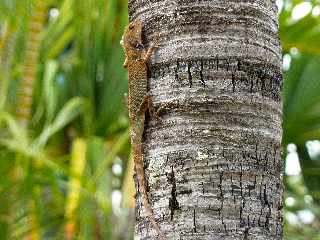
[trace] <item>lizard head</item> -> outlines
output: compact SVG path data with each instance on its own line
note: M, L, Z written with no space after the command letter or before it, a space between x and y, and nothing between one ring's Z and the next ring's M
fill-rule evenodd
M125 28L123 37L122 38L121 43L122 45L129 44L133 47L135 47L139 45L142 45L142 21L139 19L137 19L133 21Z

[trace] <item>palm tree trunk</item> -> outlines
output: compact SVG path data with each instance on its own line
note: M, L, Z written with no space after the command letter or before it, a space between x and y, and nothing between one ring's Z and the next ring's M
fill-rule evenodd
M163 112L161 125L152 120L146 123L144 148L146 171L148 177L150 201L161 229L169 239L282 239L282 231L283 163L281 159L282 117L282 105L280 92L282 84L281 61L281 50L278 37L277 10L275 1L267 0L234 0L230 1L210 0L167 0L163 1L147 0L130 0L129 5L130 20L140 18L144 23L144 34L147 42L160 42L159 47L150 65L150 93L156 107L171 102L172 108ZM136 231L142 239L155 239L156 234L143 212L139 195L137 198Z
M48 3L45 1L41 1L37 0L33 3L35 4L33 10L29 23L30 29L29 35L27 40L24 67L23 77L20 84L18 92L19 97L17 107L17 111L16 116L22 126L27 126L31 116L32 101L33 89L33 85L36 79L37 67L39 52L40 47L42 38L42 31L45 23L48 7Z
M2 110L5 106L7 98L8 92L9 83L10 75L10 69L12 62L14 54L14 50L16 42L17 34L16 28L13 24L8 21L9 22L4 22L3 27L3 33L0 38L0 95L0 110Z
M32 100L33 92L33 85L35 81L36 77L37 70L37 66L42 35L42 31L46 20L48 5L46 1L42 1L36 0L34 3L34 7L30 19L29 26L30 30L27 41L26 45L25 60L24 65L23 74L18 91L18 100L16 110L16 115L17 119L22 127L28 127L28 123L31 117ZM29 209L30 218L29 223L30 228L30 232L25 239L30 240L37 240L41 238L41 234L39 228L39 221L38 217L36 213L36 202L32 198L28 205ZM35 194L39 194L40 190L37 186L33 190ZM15 169L15 171L19 171L19 169Z

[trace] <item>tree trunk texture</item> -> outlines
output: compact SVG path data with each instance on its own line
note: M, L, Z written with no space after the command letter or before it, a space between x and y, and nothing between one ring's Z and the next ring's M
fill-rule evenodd
M162 113L162 124L149 118L146 124L144 139L144 159L149 190L149 199L160 227L168 239L244 239L261 240L282 239L283 217L283 162L281 158L282 116L281 87L282 87L281 52L278 35L277 8L274 0L129 0L129 12L130 20L140 18L144 23L144 34L147 43L156 42L159 46L151 61L149 78L150 94L156 107L166 103L171 103L172 107ZM157 239L155 231L146 217L138 193L137 197L136 232L142 240Z

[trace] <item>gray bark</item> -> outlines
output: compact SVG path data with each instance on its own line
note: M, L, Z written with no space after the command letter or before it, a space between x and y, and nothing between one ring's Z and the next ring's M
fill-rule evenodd
M172 103L173 107L162 113L162 124L150 119L146 123L144 147L146 173L148 178L150 202L162 230L169 239L250 239L259 240L282 239L282 229L283 163L281 159L282 116L281 89L282 84L281 61L281 51L278 37L277 8L274 0L234 0L228 1L214 0L132 0L128 2L130 19L141 18L144 23L144 34L147 42L158 41L160 46L150 64L150 93L156 106L166 103ZM143 211L138 193L137 197L136 230L141 239L156 239L156 234Z

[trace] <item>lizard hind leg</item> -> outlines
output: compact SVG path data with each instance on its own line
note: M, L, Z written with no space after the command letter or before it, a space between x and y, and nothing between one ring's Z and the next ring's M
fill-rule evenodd
M139 114L143 114L148 111L150 115L153 120L156 120L156 122L161 124L163 123L163 119L161 117L166 111L179 108L179 103L177 102L168 102L160 104L160 106L156 107L155 107L151 96L150 95L146 95L144 98L144 99L140 106Z
M151 118L155 120L159 123L162 123L162 119L160 117L161 110L160 112L158 108L157 110L154 106L152 99L150 95L146 95L143 101L140 106L139 114L143 114L148 111Z
M179 107L179 104L174 102L165 102L167 103L162 103L156 110L155 114L158 118L162 119L163 118L159 117L169 110L176 109Z

